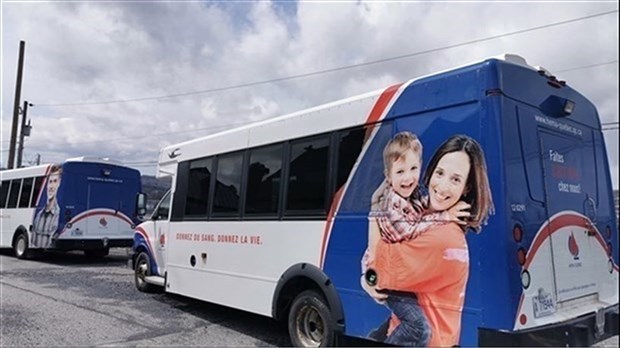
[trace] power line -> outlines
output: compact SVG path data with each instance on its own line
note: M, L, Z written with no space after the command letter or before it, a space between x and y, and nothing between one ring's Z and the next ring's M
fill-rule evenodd
M615 60L611 61L602 63L598 63L589 65L582 66L566 69L556 71L552 72L555 74L560 73L567 72L584 69L596 67L618 63L618 60Z
M346 70L371 65L412 57L473 44L528 32L552 27L590 19L618 12L618 10L613 10L562 21L500 34L441 47L412 53L372 61L344 66L323 70L259 81L245 83L229 86L196 91L186 92L157 96L122 99L103 101L48 104L37 104L37 107L54 107L99 105L146 101L180 97L218 92L235 89L290 80L300 78Z
M248 123L246 122L240 122L236 123L232 123L223 125L200 128L189 130L185 130L181 131L160 133L141 136L133 136L111 139L100 140L81 142L72 143L72 145L78 145L94 143L109 142L114 142L147 138L152 137L162 136L169 135L173 135L209 130L214 130L223 128L239 126ZM600 63L591 64L562 70L557 72L564 72L590 68L595 67L606 65L619 62L617 60L615 61ZM612 122L601 123L602 126L611 125L617 125L618 121ZM3 153L9 150L2 150ZM4 143L9 142L7 141L3 141Z

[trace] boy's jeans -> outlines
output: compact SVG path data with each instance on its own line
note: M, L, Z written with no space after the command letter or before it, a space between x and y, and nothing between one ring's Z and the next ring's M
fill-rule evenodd
M426 317L422 309L418 303L417 296L412 293L405 295L401 293L399 294L390 294L386 301L387 306L400 321L400 323L391 333L384 342L388 344L399 346L427 347L430 339L431 330Z

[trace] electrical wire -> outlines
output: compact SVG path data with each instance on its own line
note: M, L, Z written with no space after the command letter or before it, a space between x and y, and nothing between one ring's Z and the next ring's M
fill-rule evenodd
M467 41L450 45L406 54L377 60L343 66L322 70L259 81L249 82L235 85L202 90L169 94L157 96L132 98L103 101L60 103L36 103L36 107L62 107L85 106L111 104L158 100L172 98L197 95L223 91L284 81L340 71L413 57L459 47L529 32L533 31L576 22L603 16L618 12L618 10L614 10L547 24L514 31L510 32Z

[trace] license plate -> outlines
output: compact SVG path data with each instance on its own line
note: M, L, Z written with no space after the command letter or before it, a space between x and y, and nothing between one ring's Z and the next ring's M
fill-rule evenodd
M545 292L544 289L540 288L538 293L539 294L533 297L533 303L534 317L538 318L541 317L550 315L556 312L555 302L551 293Z

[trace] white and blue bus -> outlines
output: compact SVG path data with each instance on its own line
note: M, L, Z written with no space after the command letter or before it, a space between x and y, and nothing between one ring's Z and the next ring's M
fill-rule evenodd
M49 164L10 170L1 171L0 204L0 216L1 228L0 247L13 248L17 258L29 258L35 250L83 250L87 256L102 257L107 255L110 247L131 247L133 238L133 230L139 222L136 199L141 191L141 177L138 171L106 158L95 158L81 157L67 160L60 164Z
M163 287L166 291L287 321L293 346L332 346L341 334L398 345L439 346L566 346L586 346L618 334L618 233L609 167L600 120L594 105L566 82L514 55L505 55L415 79L377 91L167 147L160 151L158 176L172 176L172 186L149 219L136 227L132 261L137 289L147 291Z

